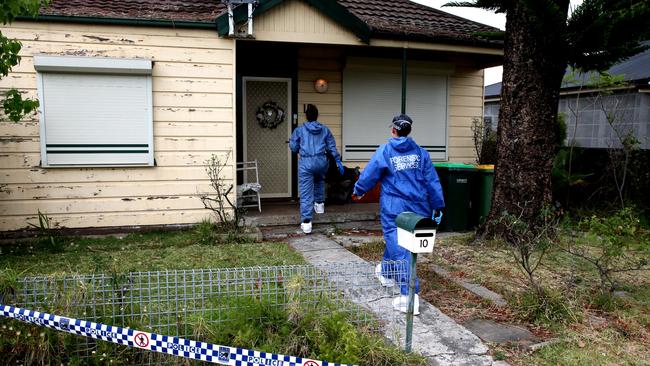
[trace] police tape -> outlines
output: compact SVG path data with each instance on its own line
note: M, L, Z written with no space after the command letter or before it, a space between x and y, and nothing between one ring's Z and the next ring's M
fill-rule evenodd
M16 307L0 305L1 310L0 315L6 317L56 330L145 350L218 364L236 366L352 366L285 355L262 352L252 350L194 341L186 339L113 326L72 318L55 315Z

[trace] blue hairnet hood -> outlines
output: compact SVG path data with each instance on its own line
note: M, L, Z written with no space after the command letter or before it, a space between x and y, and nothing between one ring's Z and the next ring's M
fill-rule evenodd
M312 134L317 135L321 133L323 129L323 128L322 124L316 121L310 121L304 123L305 128Z

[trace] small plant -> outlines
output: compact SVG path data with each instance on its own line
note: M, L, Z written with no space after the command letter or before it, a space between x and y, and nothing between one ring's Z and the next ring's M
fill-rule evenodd
M543 224L539 227L534 229L527 223L519 217L507 212L503 212L497 224L503 227L504 238L509 245L514 258L519 267L526 276L532 289L536 292L540 299L546 297L545 291L535 278L535 273L545 255L553 244L554 231L557 224L559 216L557 212L550 207L545 207L540 213L540 220Z
M215 216L217 223L216 225L223 229L223 233L231 231L239 232L243 221L243 216L245 213L245 209L234 204L230 196L235 194L233 181L225 178L225 170L233 167L229 163L231 156L230 151L224 158L214 154L205 162L206 166L206 172L210 180L211 186L214 191L214 195L205 194L201 194L200 198L205 208L211 210Z
M203 219L201 222L194 227L194 233L198 244L206 245L210 245L214 244L217 240L215 230L215 225L211 220L207 219Z
M38 234L39 244L40 245L48 249L52 253L60 253L64 251L64 245L62 241L57 236L55 231L51 227L51 219L45 214L38 210L38 224L29 223L30 226L38 230Z
M6 268L0 271L0 304L11 304L16 302L17 298L17 290L20 278L26 271L19 272L10 268Z
M472 124L471 128L473 135L473 139L476 156L476 162L479 164L495 164L496 160L496 147L497 135L490 125L486 124L482 118L474 117L472 120Z
M577 226L580 231L574 240L570 240L565 250L569 253L584 260L592 265L597 270L600 280L600 288L602 292L612 294L619 286L616 275L627 272L641 271L649 267L650 250L647 246L647 233L642 231L637 213L632 208L627 207L606 218L594 215L581 220Z
M550 324L564 322L576 322L578 319L578 313L574 310L574 306L569 299L559 292L552 290L545 290L542 296L537 291L525 291L518 296L515 302L515 307L522 317L532 322L539 323Z

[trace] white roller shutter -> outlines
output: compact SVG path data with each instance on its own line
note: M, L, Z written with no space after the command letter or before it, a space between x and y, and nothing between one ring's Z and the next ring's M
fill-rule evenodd
M357 58L350 57L347 61L343 76L343 152L345 160L368 160L380 144L384 144L390 136L389 125L393 117L401 111L401 60ZM453 71L453 66L431 62L409 62L407 78L407 112L414 120L412 136L418 144L429 151L432 160L447 160L447 75Z
M139 70L141 60L111 60L110 68L102 69L88 57L80 68L79 58L72 58L73 62L66 58L54 59L48 56L45 60L37 60L36 67L39 72L39 96L41 103L42 165L47 166L100 166L153 165L153 138L152 115L151 62L147 70L146 64ZM101 63L105 63L107 59L95 59Z

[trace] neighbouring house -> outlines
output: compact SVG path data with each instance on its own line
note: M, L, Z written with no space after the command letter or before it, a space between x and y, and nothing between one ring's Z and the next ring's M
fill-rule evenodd
M624 136L629 134L634 135L639 142L639 148L650 149L650 49L611 67L607 72L611 75L621 77L627 85L623 87L612 88L600 88L592 86L600 74L593 72L581 74L568 70L561 88L558 111L564 115L567 126L567 144L573 143L577 146L587 148L611 148L619 145L617 134ZM497 127L500 103L501 83L485 86L485 99L484 120L494 128ZM613 124L608 123L608 116L613 120ZM650 46L650 41L644 43Z
M405 102L406 111L414 117L414 137L438 161L473 162L471 118L483 115L483 69L501 63L503 43L481 39L476 33L495 29L406 0L260 0L248 22L247 4L233 6L232 29L226 6L214 0L52 0L37 19L22 19L1 28L4 35L22 41L22 62L0 82L0 89L15 87L40 100L40 112L16 124L4 121L0 125L0 231L18 230L36 221L37 211L46 213L57 227L81 228L92 227L191 224L209 216L199 199L200 193L211 191L203 163L213 154L233 156L227 178L237 180L234 161L258 160L264 198L289 199L297 197L296 157L289 153L286 143L294 127L303 122L305 105L312 102L320 108L322 122L332 129L346 165L363 167L377 146L388 138L388 124ZM264 124L259 123L260 112L271 112Z

